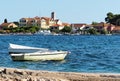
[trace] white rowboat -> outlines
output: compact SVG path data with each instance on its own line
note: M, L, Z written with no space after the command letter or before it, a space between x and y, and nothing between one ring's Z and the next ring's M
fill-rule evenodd
M52 51L48 49L44 48L40 48L32 47L25 46L13 44L10 44L9 50L9 54L11 55L12 60L17 61L31 61L46 60L63 60L69 52L67 51Z

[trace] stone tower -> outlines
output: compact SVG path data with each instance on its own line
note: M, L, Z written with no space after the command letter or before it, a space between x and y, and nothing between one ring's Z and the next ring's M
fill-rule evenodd
M51 19L54 20L55 20L55 13L53 11L51 14Z

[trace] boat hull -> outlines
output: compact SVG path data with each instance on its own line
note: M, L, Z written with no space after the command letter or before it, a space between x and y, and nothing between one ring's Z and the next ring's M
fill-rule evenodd
M11 55L12 60L17 61L32 61L47 60L63 60L66 56L68 53L68 51L61 51L55 50L51 50L44 48L40 48L25 46L13 44L10 44L9 51L10 57Z
M41 61L50 60L64 60L65 56L66 58L67 53L65 52L63 53L49 54L38 54L40 53L36 54L26 54L28 53L24 54L11 54L11 57L13 61L38 61L43 60Z

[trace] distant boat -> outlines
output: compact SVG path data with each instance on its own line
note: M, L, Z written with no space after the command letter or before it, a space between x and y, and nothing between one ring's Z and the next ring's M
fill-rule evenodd
M51 30L39 30L39 31L34 34L37 35L51 35L53 34L49 31Z
M113 34L105 34L109 36Z
M32 61L47 60L64 60L64 59L69 52L67 51L56 51L55 49L55 51L44 48L40 48L25 46L13 44L10 44L9 51L9 53L13 61Z

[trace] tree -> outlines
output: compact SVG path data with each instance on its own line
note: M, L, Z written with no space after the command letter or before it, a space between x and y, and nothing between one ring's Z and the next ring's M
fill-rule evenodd
M91 35L95 35L98 34L97 29L93 28L90 28L88 31L88 33L93 34Z
M39 31L41 29L38 27L39 26L35 27L36 31Z
M119 26L120 26L120 19L117 19L116 21L116 25Z
M31 29L30 27L30 32L33 33L37 32L36 31L36 30L33 26Z
M55 30L50 30L50 31L55 33L59 33L61 31L58 29L53 29Z
M16 21L12 23L16 24L15 25L19 26L19 22Z
M98 23L99 22L94 22L93 20L92 25L97 25Z
M120 14L113 14L112 12L108 12L110 13L107 13L107 17L105 19L106 22L109 23L113 24L114 25L120 26Z
M71 27L67 26L66 26L60 31L66 33L70 33L72 29Z
M107 34L109 32L107 30L103 29L99 32L102 34Z
M7 19L4 19L4 23L7 23Z

